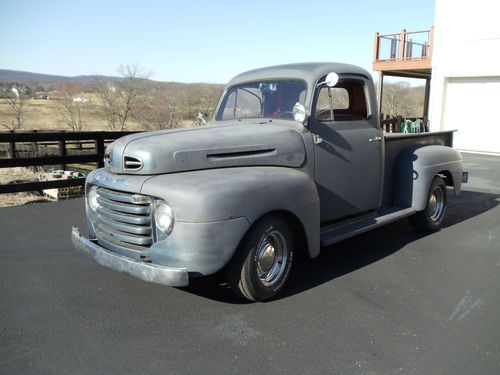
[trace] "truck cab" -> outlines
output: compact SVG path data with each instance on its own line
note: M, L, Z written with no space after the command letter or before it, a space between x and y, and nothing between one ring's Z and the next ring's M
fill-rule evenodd
M273 298L285 285L299 251L315 258L322 247L407 216L418 229L438 230L445 215L447 187L459 194L462 180L462 158L452 147L452 132L394 135L384 134L379 124L374 85L370 74L357 66L334 63L305 63L263 68L238 75L229 82L222 94L210 125L198 128L169 130L135 134L121 138L109 146L104 167L91 173L86 180L86 208L88 236L82 236L77 228L72 229L73 246L100 264L145 280L171 286L186 286L191 278L205 276L224 269L230 286L235 293L249 300L263 301Z

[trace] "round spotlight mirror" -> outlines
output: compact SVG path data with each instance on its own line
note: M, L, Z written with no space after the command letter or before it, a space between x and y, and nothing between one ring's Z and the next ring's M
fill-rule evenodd
M325 83L328 87L333 87L338 83L339 79L338 73L332 72L326 76Z
M295 121L299 122L305 125L306 123L308 114L307 109L303 104L297 102L294 106L292 110Z

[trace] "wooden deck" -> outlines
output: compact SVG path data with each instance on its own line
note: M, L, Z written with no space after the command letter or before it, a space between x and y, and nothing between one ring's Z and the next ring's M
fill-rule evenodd
M375 33L374 50L373 70L378 71L386 75L390 75L417 78L430 78L431 74L432 54L434 27L428 30L409 32L403 29L400 33L380 35L379 33Z

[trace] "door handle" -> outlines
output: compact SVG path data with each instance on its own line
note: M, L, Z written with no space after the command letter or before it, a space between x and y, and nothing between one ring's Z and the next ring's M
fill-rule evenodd
M377 137L371 138L368 140L369 142L380 141L381 141L382 137L378 136Z

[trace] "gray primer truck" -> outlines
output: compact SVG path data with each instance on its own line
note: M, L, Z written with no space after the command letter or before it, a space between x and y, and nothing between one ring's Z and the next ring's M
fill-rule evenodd
M86 179L86 210L88 237L82 236L77 228L73 228L72 239L75 248L102 265L147 281L172 286L187 286L191 278L209 275L225 268L228 282L234 292L247 299L262 301L272 298L284 287L298 251L313 257L319 256L320 248L405 217L418 229L437 230L442 223L447 203L447 187L459 194L463 177L461 154L452 148L452 132L437 132L417 134L384 134L380 126L373 80L368 72L356 66L333 63L305 63L264 68L240 74L231 80L222 94L210 125L195 128L157 131L134 134L116 140L107 148L104 168L93 171Z

